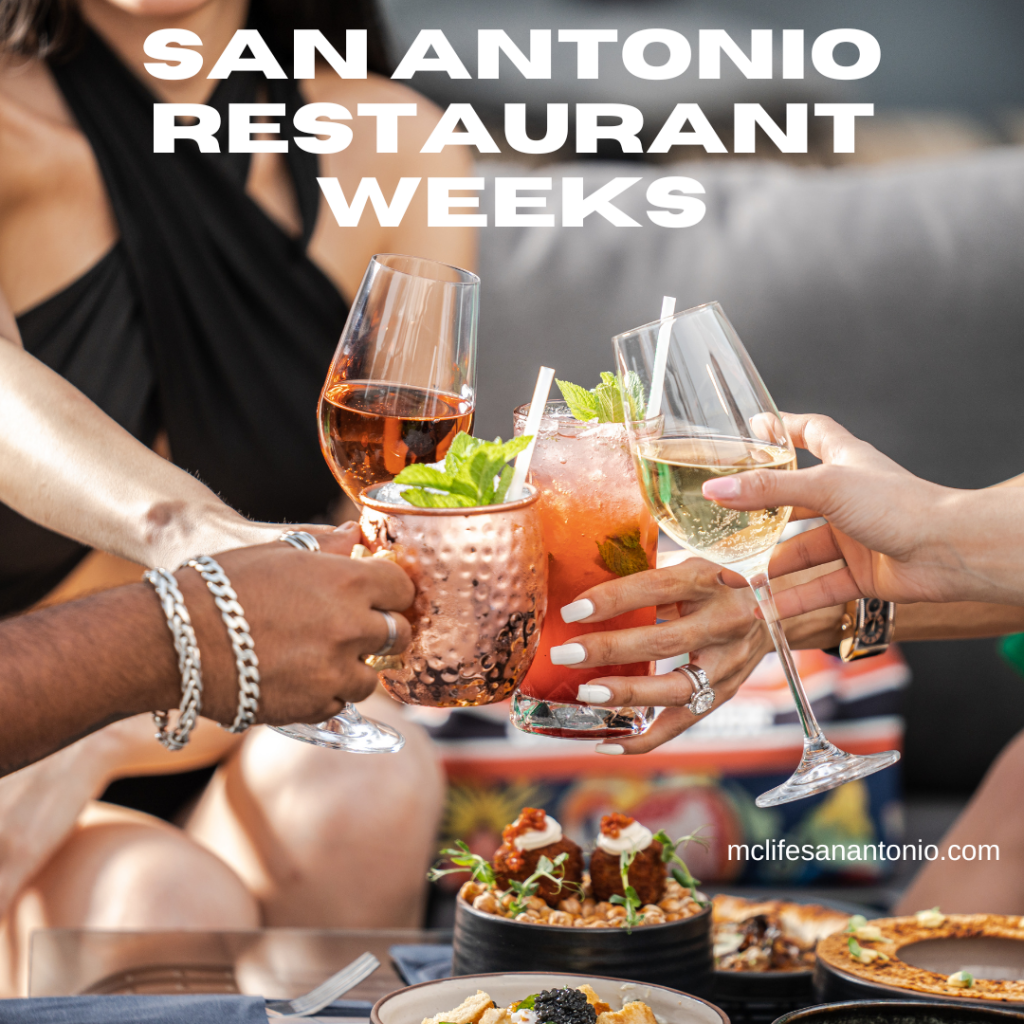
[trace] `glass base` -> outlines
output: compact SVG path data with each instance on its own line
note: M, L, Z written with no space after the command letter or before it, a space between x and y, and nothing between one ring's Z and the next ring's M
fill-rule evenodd
M756 806L763 808L789 803L831 790L847 782L860 779L893 765L900 759L900 752L895 750L868 755L853 755L841 750L828 741L823 739L806 745L800 762L793 774L785 783L758 796L755 801Z
M615 708L547 701L517 693L513 699L510 716L513 725L521 731L549 737L592 740L636 736L643 734L654 719L655 709L647 707L625 707Z
M270 726L273 730L288 737L320 747L356 753L391 753L400 751L406 742L404 736L387 724L363 717L353 705L347 705L339 714L323 722L315 724L300 723L284 726Z

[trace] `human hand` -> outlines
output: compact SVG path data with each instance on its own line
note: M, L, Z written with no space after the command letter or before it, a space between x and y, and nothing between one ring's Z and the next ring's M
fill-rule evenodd
M688 653L691 663L705 670L716 692L716 707L730 699L773 644L763 623L754 616L755 603L751 591L736 591L719 582L720 567L699 558L690 558L678 565L642 572L606 582L581 593L573 604L590 600L594 611L577 621L588 624L603 622L625 613L656 604L658 618L666 621L650 626L581 634L568 641L585 649L586 659L570 667L580 669L665 659ZM692 684L687 673L676 671L658 676L606 676L582 685L578 698L586 703L610 706L661 706L665 709L644 735L599 745L600 752L639 754L653 749L691 726L699 719L684 706L692 696ZM560 613L552 607L547 614Z
M725 507L746 510L793 504L797 515L825 516L828 525L800 534L776 548L769 571L773 577L843 558L845 566L777 595L779 614L784 618L815 609L837 605L858 597L872 596L898 602L937 602L959 600L1007 601L1007 586L988 572L995 540L984 537L984 510L994 514L995 523L1011 514L1015 488L1005 488L979 505L978 495L991 496L995 491L976 492L960 491L919 479L824 415L783 415L795 446L805 448L823 461L821 466L789 472L755 470L705 482L703 495ZM728 585L746 588L746 581L733 572L722 574Z
M346 557L360 538L357 524L348 523L334 531L318 533L321 553L302 552L280 542L221 553L217 556L237 593L254 639L261 679L258 721L271 724L324 720L339 711L343 702L364 700L375 688L378 675L361 660L384 646L388 627L381 610L399 612L411 606L416 590L407 575L393 563L378 559L351 559ZM194 624L203 662L204 693L203 714L225 724L234 719L237 702L237 672L223 622L203 581L193 569L182 569L176 574ZM398 632L395 653L407 646L411 632L407 619L396 613Z

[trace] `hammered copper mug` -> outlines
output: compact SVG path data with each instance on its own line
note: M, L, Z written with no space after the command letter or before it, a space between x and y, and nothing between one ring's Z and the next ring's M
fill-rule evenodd
M536 509L537 489L527 487L523 498L501 504L466 509L424 508L380 502L376 497L380 484L361 491L362 514L360 524L368 545L375 551L389 549L416 585L415 605L405 613L413 628L410 646L399 656L378 660L379 680L392 697L404 703L440 707L478 706L509 698L526 674L537 650L547 599L547 556Z

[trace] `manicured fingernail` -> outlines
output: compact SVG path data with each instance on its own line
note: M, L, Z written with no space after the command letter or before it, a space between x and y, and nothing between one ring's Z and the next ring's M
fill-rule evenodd
M739 495L741 487L740 483L733 475L709 480L703 484L702 493L705 498L712 499L726 499L733 498Z
M596 753L611 755L620 755L625 753L624 747L618 744L610 743L600 743L595 748Z
M598 684L583 684L578 687L577 699L582 702L588 704L604 704L611 700L612 696L612 691L605 686Z
M560 613L564 623L568 624L580 621L590 616L594 613L595 609L593 602L587 599L582 599L571 603L561 608Z
M549 651L552 664L566 666L578 664L586 660L587 653L583 645L576 643L572 643L553 647Z

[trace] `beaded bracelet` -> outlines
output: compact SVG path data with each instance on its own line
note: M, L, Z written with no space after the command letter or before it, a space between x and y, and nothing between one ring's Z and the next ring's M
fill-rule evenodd
M178 657L178 665L182 683L182 698L179 708L179 719L174 730L169 730L169 717L166 711L153 712L153 717L157 728L156 739L170 751L181 750L188 742L201 710L202 684L200 654L191 620L175 577L166 569L156 568L143 572L143 579L153 586L162 606Z
M254 644L244 612L230 581L220 565L211 556L199 555L189 560L185 564L195 569L201 575L213 597L226 627L235 658L239 685L239 696L236 716L231 726L225 728L232 733L245 732L255 721L260 693L260 677Z

